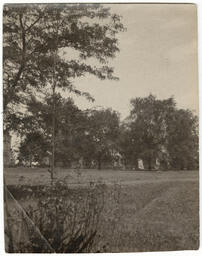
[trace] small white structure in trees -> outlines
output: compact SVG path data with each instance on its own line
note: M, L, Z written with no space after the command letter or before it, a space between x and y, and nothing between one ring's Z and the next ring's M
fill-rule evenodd
M144 168L143 160L142 159L138 159L138 169L139 169L143 170Z

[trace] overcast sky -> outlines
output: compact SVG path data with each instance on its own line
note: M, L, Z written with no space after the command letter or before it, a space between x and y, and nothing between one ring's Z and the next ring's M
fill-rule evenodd
M136 97L143 97L147 96L151 93L162 99L174 96L178 107L183 108L189 108L198 112L197 51L197 15L196 6L191 4L111 4L111 11L122 16L122 21L127 30L119 35L119 44L120 52L114 60L109 62L115 69L115 75L119 77L120 81L101 81L92 76L87 76L81 79L75 80L75 85L81 90L90 92L95 97L95 103L89 103L85 98L75 97L75 101L78 106L83 109L95 106L111 107L121 113L121 117L124 118L129 114L130 108L130 99Z

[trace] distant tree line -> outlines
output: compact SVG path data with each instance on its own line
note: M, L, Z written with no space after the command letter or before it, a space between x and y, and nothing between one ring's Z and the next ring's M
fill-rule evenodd
M56 142L56 152L55 161L60 162L62 166L71 166L72 163L78 163L82 159L83 166L87 168L96 168L100 169L106 167L106 163L112 167L119 160L119 167L133 168L138 169L138 162L141 158L144 164L144 168L150 170L158 168L163 170L172 169L198 169L198 118L189 110L177 109L174 99L170 98L165 100L160 100L152 95L144 98L135 98L131 100L131 111L129 116L125 120L121 122L119 113L111 109L91 109L83 111L78 108L74 103L72 99L64 99L57 93L56 108L56 128L55 132ZM23 139L20 145L19 152L19 160L26 162L33 161L41 163L51 150L51 98L47 97L44 102L39 101L33 96L28 105L29 116L23 117L18 128L23 134Z

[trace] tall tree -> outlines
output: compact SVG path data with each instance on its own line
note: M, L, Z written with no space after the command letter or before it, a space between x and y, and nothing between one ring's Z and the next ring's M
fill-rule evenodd
M41 162L46 155L47 157L47 151L50 150L50 146L46 140L45 139L42 133L33 131L26 134L26 135L22 141L21 141L19 149L19 154L18 158L20 162L30 163L29 164L30 168L32 166L32 162Z
M31 100L27 103L27 107L28 113L18 125L18 131L23 137L23 139L20 148L20 155L22 159L36 159L38 158L33 156L41 156L37 161L41 162L44 156L47 156L47 151L51 152L51 144L52 122L52 96L51 96L45 98L43 102L36 99L36 97L32 97ZM55 162L61 161L67 164L74 160L76 154L78 155L80 152L79 145L83 142L86 119L84 113L80 110L78 108L71 99L63 99L58 93L55 98L55 103L57 114L55 121L56 149L56 155ZM41 150L39 146L41 140ZM33 152L29 151L33 148ZM38 134L38 138L36 138Z
M194 163L197 164L198 148L198 137L197 118L191 111L187 110L177 109L173 98L169 98L165 100L160 100L150 94L148 97L142 98L136 98L131 100L132 109L127 124L127 128L123 130L125 137L122 143L123 152L132 164L134 164L134 160L143 159L145 167L149 169L149 170L155 167L156 159L158 159L163 169L164 168L177 168L181 169L186 168L194 168ZM125 143L130 140L130 144Z
M114 152L118 150L118 141L120 129L119 128L119 115L117 112L110 109L104 109L100 110L93 110L88 113L88 128L87 130L88 134L87 136L88 142L87 146L85 150L85 157L91 156L89 158L97 163L98 169L101 169L103 162L112 160Z
M119 50L118 45L117 33L124 30L123 26L118 15L110 13L110 8L106 8L98 4L19 4L4 5L4 22L3 26L4 30L4 49L3 53L4 65L4 104L5 108L12 102L20 100L18 93L25 91L26 88L35 88L49 84L56 85L62 88L64 87L80 95L83 94L73 86L72 79L73 78L89 73L94 75L101 79L117 79L113 74L113 68L107 65L109 58L113 58ZM73 59L69 56L62 57L61 53L68 48L73 49L78 52L78 59ZM101 65L89 65L84 61L90 58L96 58ZM83 93L84 96L90 97L88 93Z
M130 120L126 120L128 119L124 120L120 126L120 134L118 142L118 149L120 153L122 156L122 160L125 167L126 168L133 166L137 167L138 149L136 142L134 140L134 135L131 128L131 124Z
M51 87L52 93L52 173L54 169L55 141L55 116L56 112L55 105L55 96L58 88L64 88L79 95L85 96L89 99L93 99L88 93L77 90L71 81L76 77L84 76L87 73L97 76L100 80L109 79L117 79L113 74L113 68L108 66L108 60L114 57L119 50L118 45L117 33L124 30L119 16L110 12L110 8L106 8L98 4L44 4L38 5L6 5L4 9L4 33L6 34L4 38L4 45L8 48L4 52L5 63L10 63L3 68L11 69L12 78L5 77L4 87L5 107L9 102L16 101L11 95L17 95L18 90L13 88L17 88L16 83L20 85L19 92L24 84L27 90L27 83L35 88L40 87L47 86ZM69 57L60 55L67 48L74 49L78 54L78 59L72 59ZM95 58L100 65L90 65L85 61L89 58ZM16 60L11 60L11 49L15 48L18 49ZM12 37L19 37L19 33L21 36L15 42L14 46L12 42ZM12 70L12 65L15 65L16 71ZM8 88L12 88L10 92Z
M131 100L132 109L130 117L131 119L131 131L134 143L134 148L136 152L136 159L141 158L143 159L149 170L153 168L155 163L156 158L159 158L159 152L161 155L165 148L167 141L167 126L166 119L168 114L174 111L175 105L173 98L170 98L166 100L159 100L155 98L152 94L147 97L143 98L136 98Z
M173 112L167 119L168 126L167 131L168 140L167 147L169 154L170 166L175 169L198 169L199 163L199 151L198 122L198 118L189 110L178 109Z

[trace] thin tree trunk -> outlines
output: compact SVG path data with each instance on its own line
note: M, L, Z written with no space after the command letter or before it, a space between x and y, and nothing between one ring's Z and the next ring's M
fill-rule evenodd
M29 164L31 168L32 166L32 156L30 152L29 159Z
M151 170L152 168L151 163L151 159L152 161L151 157L149 157L148 162L148 169Z
M51 181L52 185L55 179L56 179L57 175L55 168L55 134L56 130L55 123L56 106L55 97L56 82L55 71L55 63L56 51L54 54L53 71L52 88L52 95L53 103L52 101L53 106L52 111L52 155L51 172Z
M54 44L55 42L55 48L53 52L53 67L52 86L52 97L53 101L52 120L52 155L51 174L51 183L53 184L55 179L57 178L57 172L55 168L55 155L56 139L55 135L56 135L56 98L56 89L57 83L56 78L57 80L56 73L56 62L57 54L58 36L59 24L57 19L56 30L55 29L56 34L56 38Z
M98 170L101 170L101 157L99 155L98 160Z
M123 158L124 171L125 170L127 169L127 162L126 158Z
M101 161L99 159L98 164L98 170L101 170Z
M53 184L53 179L57 178L56 177L55 168L55 102L54 102L53 103L53 111L52 115L53 113L52 118L52 156L51 171L51 176L52 182ZM53 100L54 101L54 98Z

